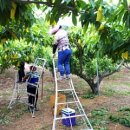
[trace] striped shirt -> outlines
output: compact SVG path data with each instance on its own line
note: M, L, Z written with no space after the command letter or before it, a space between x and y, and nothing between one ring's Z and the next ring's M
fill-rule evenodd
M56 39L55 44L59 45L58 46L58 49L62 49L65 45L69 45L69 41L67 32L65 30L61 29L60 28L58 32L57 30L57 33L55 35L55 41Z

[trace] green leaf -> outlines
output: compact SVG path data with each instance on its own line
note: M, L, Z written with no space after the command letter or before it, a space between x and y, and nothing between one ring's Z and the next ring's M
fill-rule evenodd
M59 4L63 1L61 0L56 0L55 3L57 4Z
M123 18L123 22L127 22L126 21L128 15L128 11L127 10L124 14Z
M83 28L83 32L86 33L88 26L87 22L86 24L84 24Z
M127 17L126 25L130 28L130 13Z
M72 1L70 0L64 0L67 4Z
M94 0L89 0L89 1L93 8L95 8L96 5L95 4Z
M127 0L123 0L123 4L125 8L128 8L128 5Z
M74 14L73 12L72 14L72 21L75 26L77 25L77 19L75 15Z
M87 5L87 3L85 1L81 0L79 1L77 1L77 5L81 8L84 9Z

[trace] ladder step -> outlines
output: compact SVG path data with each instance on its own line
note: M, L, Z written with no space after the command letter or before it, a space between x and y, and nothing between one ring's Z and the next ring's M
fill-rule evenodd
M27 82L28 85L32 85L33 86L38 87L38 84L35 84Z
M23 97L19 96L15 97L17 98L13 98L14 100L23 99L28 99L28 97L23 96L25 97L21 96Z
M34 94L27 92L27 94L35 97L37 95L35 94Z
M27 102L25 104L31 107L35 107L35 105L33 104L31 104Z
M83 130L94 130L92 129L88 129L90 128L86 129L80 129Z
M81 117L85 116L85 114L82 114L78 115L71 116L65 117L61 117L55 119L57 120L65 119L77 117Z
M79 103L79 101L74 101L70 102L66 102L62 103L57 103L58 105L65 104L70 104L75 103Z
M61 89L57 90L58 92L69 91L74 91L74 89Z

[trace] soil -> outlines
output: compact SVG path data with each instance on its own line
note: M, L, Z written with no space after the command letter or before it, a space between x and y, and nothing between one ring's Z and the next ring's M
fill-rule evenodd
M90 91L89 87L83 80L76 76L73 76L73 81L76 86L76 90L79 95L79 99L80 99L83 106L85 106L85 112L89 114L92 110L100 107L101 106L109 108L109 110L113 112L117 110L119 107L124 106L130 106L130 96L120 95L108 96L104 94L107 89L111 86L113 87L114 91L129 92L130 92L130 85L127 83L130 83L130 74L129 70L123 69L123 70L115 74L116 75L116 79L114 75L113 75L105 79L104 80L101 85L101 91L100 95L92 99L85 99L81 98L84 91ZM52 129L52 125L53 119L52 111L49 104L49 99L50 95L54 94L54 80L51 74L51 73L46 70L43 79L43 97L41 97L41 92L39 95L40 104L39 111L35 112L35 118L32 118L30 113L28 112L23 113L20 117L21 118L14 118L14 116L10 117L11 121L11 122L6 125L0 125L0 130L50 130ZM0 110L7 107L9 103L11 97L14 84L14 79L15 75L18 71L13 68L11 68L3 74L0 75ZM109 130L130 130L130 128L119 124L109 123L108 128L109 126ZM18 108L12 108L10 111L16 112L14 111ZM80 88L78 87L83 86Z

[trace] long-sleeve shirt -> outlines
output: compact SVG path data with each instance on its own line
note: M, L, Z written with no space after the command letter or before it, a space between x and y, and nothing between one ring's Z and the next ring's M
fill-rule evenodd
M55 43L53 44L57 44L58 49L62 49L65 45L69 45L69 41L67 32L65 30L61 29L59 29L55 35Z
M37 83L39 79L39 74L36 72L27 72L26 77L25 75L24 80L25 82L27 78L27 82L30 83Z

